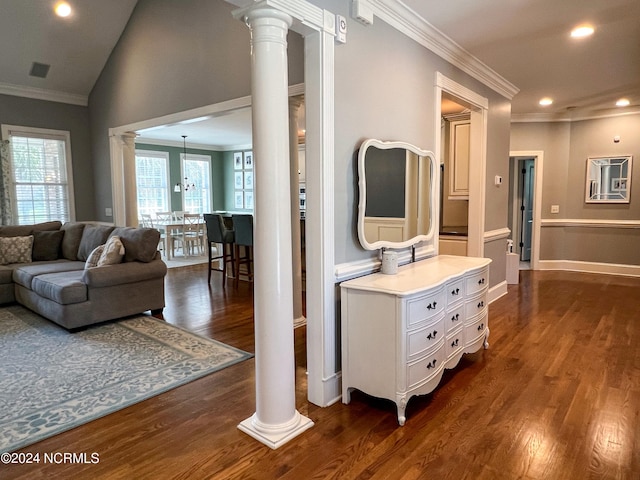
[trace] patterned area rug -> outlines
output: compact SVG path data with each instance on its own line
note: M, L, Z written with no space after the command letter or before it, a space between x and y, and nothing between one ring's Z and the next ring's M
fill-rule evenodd
M73 334L20 306L12 306L0 309L0 452L13 451L113 412L249 358L251 354L218 342L195 335L149 316L142 316L89 328Z

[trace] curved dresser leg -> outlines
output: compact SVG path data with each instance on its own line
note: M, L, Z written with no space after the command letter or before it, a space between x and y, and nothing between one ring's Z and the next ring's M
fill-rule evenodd
M486 333L484 343L484 349L488 349L489 348L489 344L488 340L490 332L489 328L487 326Z
M397 403L398 421L400 426L404 426L406 419L405 413L406 407L406 399L407 398L403 397L398 400L400 401L395 403Z

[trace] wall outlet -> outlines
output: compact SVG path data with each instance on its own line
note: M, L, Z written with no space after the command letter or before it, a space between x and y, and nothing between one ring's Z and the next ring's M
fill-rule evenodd
M556 214L559 213L559 205L551 205L551 212L552 214Z
M112 208L107 207L106 209L105 207L105 216L108 217L112 217L113 215Z

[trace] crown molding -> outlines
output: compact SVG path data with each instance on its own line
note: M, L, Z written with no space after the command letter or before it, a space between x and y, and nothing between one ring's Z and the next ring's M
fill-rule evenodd
M83 95L73 94L64 92L49 90L32 87L21 86L12 84L0 83L0 94L22 97L68 104L83 106L88 106L88 97Z
M511 114L511 123L535 123L539 122L543 123L556 122L569 122L609 118L640 114L640 106L635 106L631 107L625 107L623 110L619 109L610 109L595 111L589 111L557 113L539 113Z
M417 13L400 1L389 2L388 0L352 0L352 17L365 25L373 22L373 14L385 22L445 60L463 71L506 98L510 100L519 92L518 88L467 51L449 37L429 23Z

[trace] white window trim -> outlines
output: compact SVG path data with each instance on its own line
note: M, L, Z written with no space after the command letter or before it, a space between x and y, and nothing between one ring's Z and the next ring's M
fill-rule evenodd
M9 140L12 135L21 136L47 138L65 141L65 153L69 208L69 221L76 221L75 202L75 192L73 180L73 175L70 133L69 131L38 128L34 127L19 126L2 124L0 128L2 134L2 138ZM14 200L12 204L14 219L18 219L17 204ZM12 177L11 182L12 194L15 199L15 181ZM12 167L13 169L13 161L11 148L9 148L9 155Z
M213 209L213 190L212 167L212 159L211 155L188 153L185 157L185 153L180 153L180 171L181 173L179 183L183 186L183 181L185 177L185 165L184 167L185 160L194 161L200 161L208 164L209 186L210 186L209 201L210 209ZM184 210L185 198L185 190L181 187L181 202Z
M167 197L169 204L166 209L168 212L171 208L171 197L173 189L171 180L170 175L170 156L168 151L155 150L135 149L135 156L142 155L150 156L154 157L163 158L165 162L165 166L167 177ZM134 158L134 163L136 160ZM137 203L137 197L136 200Z

